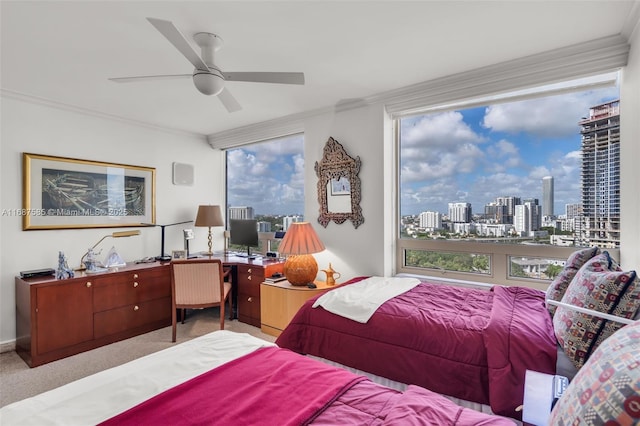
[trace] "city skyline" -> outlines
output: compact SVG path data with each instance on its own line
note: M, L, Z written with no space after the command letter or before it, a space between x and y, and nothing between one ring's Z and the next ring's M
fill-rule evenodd
M416 215L423 211L438 211L446 214L448 202L470 202L476 213L481 213L485 205L502 196L539 199L543 205L543 176L554 176L554 215L564 214L566 204L581 203L580 172L580 119L588 115L590 107L619 97L617 86L592 90L473 108L441 112L401 119L401 164L400 215ZM298 134L227 151L227 206L252 206L259 215L304 215L304 167L313 167L314 161L304 161L304 134Z
M579 122L582 117L588 116L590 107L619 97L618 88L613 87L599 89L451 111L440 112L401 119L401 215L416 215L423 211L447 212L448 202L470 202L476 213L482 213L485 205L502 196L543 199L543 177L554 176L554 211L556 215L564 214L566 204L580 203L581 140Z

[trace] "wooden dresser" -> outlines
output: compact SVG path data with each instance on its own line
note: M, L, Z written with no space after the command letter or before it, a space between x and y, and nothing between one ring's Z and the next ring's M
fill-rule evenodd
M73 279L57 280L52 276L32 278L15 277L16 299L16 350L29 366L33 367L171 325L171 279L169 262L156 262L147 264L133 264L103 273L91 274L78 271ZM248 259L236 256L215 256L233 270L234 302L234 311L240 321L259 327L261 323L260 283L268 276L283 271L284 262L277 260Z
M153 263L149 264L134 264L112 271L96 274L77 273L73 279L56 280L53 276L23 279L19 277L15 278L16 296L16 352L32 367L171 325L171 288L169 263Z

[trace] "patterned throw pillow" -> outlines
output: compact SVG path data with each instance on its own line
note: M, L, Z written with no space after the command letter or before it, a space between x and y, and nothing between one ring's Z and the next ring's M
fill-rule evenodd
M561 301L565 303L625 318L633 318L640 306L640 284L635 271L622 272L617 264L611 260L608 252L604 252L589 260L578 272L567 289ZM604 319L563 307L558 307L553 319L554 329L558 342L568 357L579 370L599 344L621 327L621 323Z
M551 283L548 288L546 294L546 300L561 301L570 283L578 271L587 261L600 253L600 250L597 246L576 251L570 255L565 264L563 269ZM555 314L556 306L547 304L547 308L550 312L552 316Z
M636 322L620 329L602 344L579 371L551 412L549 424L561 426L576 425L623 425L640 424L640 322Z

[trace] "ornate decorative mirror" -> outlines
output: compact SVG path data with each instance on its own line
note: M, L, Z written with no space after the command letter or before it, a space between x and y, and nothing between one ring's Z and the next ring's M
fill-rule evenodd
M360 205L361 197L360 179L358 175L361 164L360 157L353 158L347 154L342 145L330 136L323 150L323 157L321 161L315 163L315 171L318 178L317 190L320 209L319 223L326 227L331 220L340 225L348 219L352 221L355 228L364 222Z

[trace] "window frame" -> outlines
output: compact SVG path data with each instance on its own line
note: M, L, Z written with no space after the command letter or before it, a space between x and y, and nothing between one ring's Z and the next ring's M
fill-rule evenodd
M472 283L530 287L545 291L551 280L510 276L511 257L536 258L553 259L563 263L578 248L574 246L567 247L551 245L527 245L498 243L402 238L400 225L402 221L401 212L400 120L412 116L477 107L553 95L603 87L618 83L618 77L614 79L607 77L612 71L600 73L601 79L595 83L578 85L565 88L559 87L554 83L537 85L520 91L512 90L505 94L488 94L464 101L454 102L418 109L414 108L405 112L400 111L392 114L395 176L395 217L396 225L394 229L395 251L395 274L406 274L414 276L429 277L436 280ZM451 253L475 253L489 256L490 269L489 274L453 271L436 268L407 266L405 262L406 250L420 250ZM619 247L605 249L615 258L620 259ZM620 69L614 72L619 75ZM551 89L545 90L546 85ZM536 91L536 87L543 90Z

